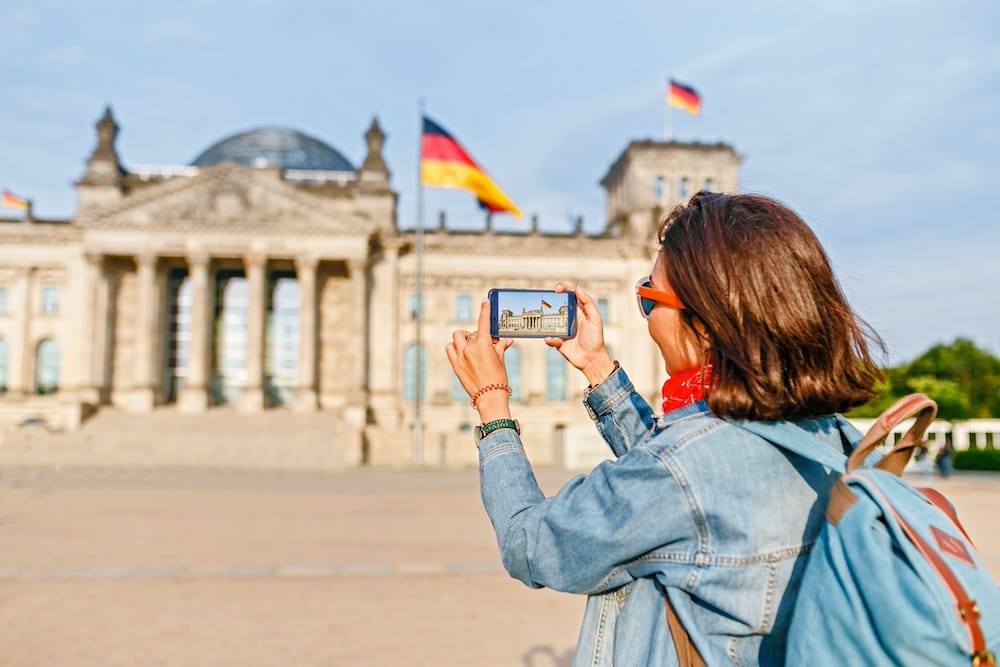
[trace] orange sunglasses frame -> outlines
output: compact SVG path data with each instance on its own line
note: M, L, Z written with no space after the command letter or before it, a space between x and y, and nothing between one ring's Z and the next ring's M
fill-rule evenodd
M643 283L651 283L650 277L644 277L639 280L636 286L636 293L638 297L645 298L664 305L673 309L680 310L685 309L684 305L674 293L645 286ZM640 310L645 317L648 317L640 304L639 303Z

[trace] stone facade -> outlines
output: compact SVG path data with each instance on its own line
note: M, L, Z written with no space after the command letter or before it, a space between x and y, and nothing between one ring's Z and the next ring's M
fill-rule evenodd
M66 221L6 220L0 222L0 372L0 422L39 417L57 429L74 430L94 412L111 407L125 412L205 414L228 402L236 415L273 410L328 413L337 419L337 459L345 465L464 464L475 462L470 430L477 417L456 385L443 351L453 329L474 329L480 301L491 287L548 288L559 279L583 285L600 302L607 319L606 342L642 391L652 399L665 378L662 360L634 310L634 282L649 271L655 249L653 230L662 213L706 184L718 191L737 191L740 157L728 146L633 141L601 180L608 192L608 224L600 234L546 234L535 227L528 232L428 230L421 234L397 228L395 195L381 150L384 136L375 120L365 135L369 154L355 173L309 173L224 162L212 166L125 171L114 148L118 127L109 109L97 125L98 143L77 186L78 215ZM515 413L532 439L532 459L541 464L565 462L562 434L581 420L582 378L538 340L516 343ZM283 279L295 282L293 384L283 394L274 387L275 318L279 317L275 285ZM245 303L235 335L227 320L228 285L236 279ZM421 437L414 436L418 374L426 387L419 397ZM239 346L238 368L230 368L226 350ZM226 378L239 378L236 395L224 388ZM182 281L190 297L177 296Z

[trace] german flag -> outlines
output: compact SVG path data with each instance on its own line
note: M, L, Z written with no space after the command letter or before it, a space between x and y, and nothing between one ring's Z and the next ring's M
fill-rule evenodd
M29 208L29 204L28 200L13 193L8 190L4 190L2 194L2 205L5 207L23 210L27 210Z
M450 134L439 125L428 118L424 116L421 146L421 181L426 186L464 189L473 193L479 201L480 205L491 213L508 212L518 218L522 217L521 211L469 154Z
M667 94L667 101L669 106L680 108L692 115L697 115L700 113L701 101L700 95L691 87L670 79Z

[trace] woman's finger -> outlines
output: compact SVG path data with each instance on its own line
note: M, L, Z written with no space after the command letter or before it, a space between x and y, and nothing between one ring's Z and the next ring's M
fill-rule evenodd
M492 340L489 335L490 329L490 304L488 299L483 299L478 322L476 341L481 345L487 344L492 345Z

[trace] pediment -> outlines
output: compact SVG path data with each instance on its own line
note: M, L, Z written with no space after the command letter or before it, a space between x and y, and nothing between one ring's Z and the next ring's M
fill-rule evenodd
M363 234L376 225L365 214L356 210L351 199L326 197L304 192L281 180L277 172L248 169L232 163L224 163L200 170L195 176L177 178L145 187L102 210L94 211L78 219L80 224L92 228L168 231L204 232L234 231L326 235Z

